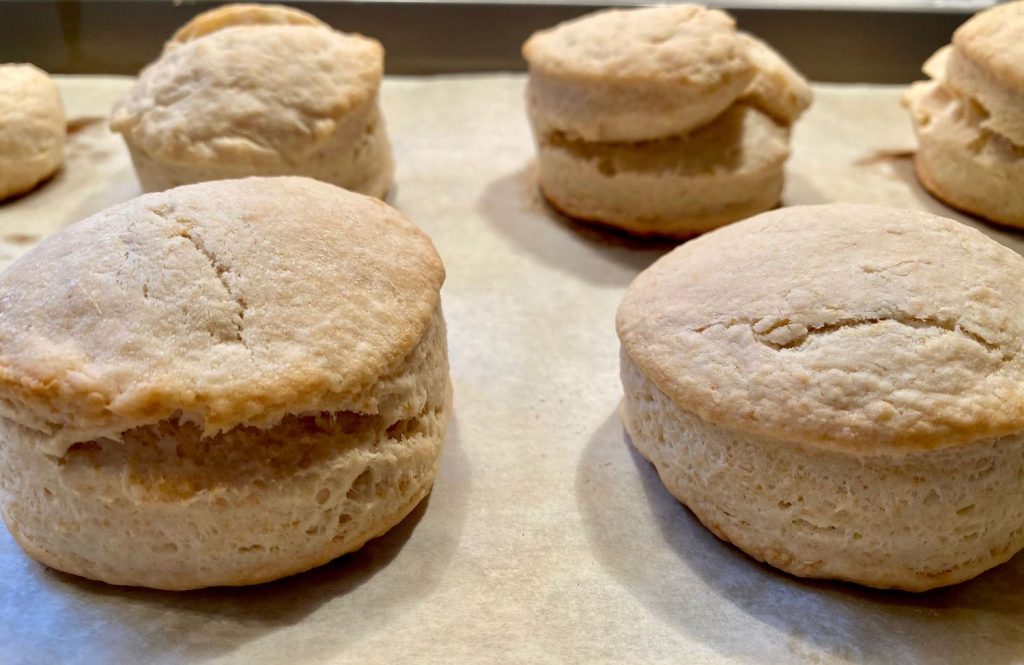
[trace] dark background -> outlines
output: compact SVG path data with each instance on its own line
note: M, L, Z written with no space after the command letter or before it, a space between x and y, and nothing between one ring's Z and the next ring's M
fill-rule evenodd
M426 74L448 72L513 71L525 68L518 49L531 32L602 7L594 4L395 2L377 0L368 2L291 2L287 4L309 11L340 30L358 32L380 39L387 52L386 68L389 74ZM902 83L922 78L920 66L933 51L949 41L952 33L970 14L962 10L860 10L854 9L730 8L727 2L722 6L735 16L741 28L766 40L808 77L817 81ZM0 0L0 62L29 61L52 73L90 73L133 74L157 56L164 41L189 18L219 3L176 3L160 0Z

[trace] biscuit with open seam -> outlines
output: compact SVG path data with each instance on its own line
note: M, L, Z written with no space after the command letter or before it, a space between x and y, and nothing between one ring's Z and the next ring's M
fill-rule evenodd
M396 211L377 200L304 178L251 179L203 183L140 197L79 222L40 244L0 275L0 491L4 522L25 551L49 566L106 582L172 589L257 583L312 568L354 549L398 523L429 491L440 457L450 406L445 328L438 297L445 271L429 239Z
M805 80L776 52L752 35L736 31L732 18L723 12L687 4L639 9L600 11L534 34L522 47L530 69L526 103L538 151L540 190L553 206L571 217L622 229L635 235L685 238L771 208L780 202L790 127L809 106L813 95Z

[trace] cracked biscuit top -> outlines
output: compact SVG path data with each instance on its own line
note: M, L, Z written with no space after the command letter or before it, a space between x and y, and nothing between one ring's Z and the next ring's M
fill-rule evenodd
M869 206L837 204L784 208L720 229L677 248L642 273L631 285L617 313L617 327L623 350L641 371L682 408L710 422L736 431L822 446L870 453L937 448L1024 430L1024 297L1024 258L967 226L923 212Z
M302 162L355 119L356 130L362 131L377 95L383 73L383 48L378 41L360 35L337 32L306 13L275 6L232 5L204 13L182 28L166 46L160 58L143 70L130 93L115 105L110 126L152 159L180 165L207 161L259 168L280 167Z
M41 243L0 275L0 414L36 432L58 452L71 443L103 436L116 437L127 429L173 417L199 423L208 434L240 425L271 426L287 414L350 411L373 414L378 408L370 388L407 356L422 339L438 309L444 268L429 238L400 214L380 201L306 178L250 178L197 184L143 196L93 215Z

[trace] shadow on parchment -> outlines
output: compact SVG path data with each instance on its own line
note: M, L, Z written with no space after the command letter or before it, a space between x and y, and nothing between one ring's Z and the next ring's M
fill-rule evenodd
M921 594L876 591L849 584L798 579L761 564L714 536L662 486L655 469L634 450L617 414L612 414L592 437L583 452L577 471L576 491L589 542L598 561L641 602L675 630L735 660L752 663L821 661L825 657L860 663L952 663L997 665L1024 661L1024 555L969 582Z
M425 597L438 582L457 547L463 525L471 473L453 420L449 428L441 467L432 492L398 525L359 550L309 572L262 585L183 592L167 592L112 586L33 566L41 594L56 596L45 601L64 605L63 616L55 618L56 626L34 630L50 632L59 625L66 629L62 646L49 645L47 654L34 662L174 662L204 660L230 654L244 644L274 635L268 655L293 657L295 662L323 662L344 653L348 647L366 635L387 628L388 622ZM95 653L97 643L104 644L105 653ZM303 630L289 630L301 622ZM414 539L416 547L404 551ZM50 636L38 635L44 644ZM359 598L350 598L359 589Z
M545 264L595 284L618 286L627 286L634 277L661 256L678 245L679 241L653 240L638 238L603 227L573 220L551 207L539 192L535 162L531 162L519 170L491 182L477 200L477 209L490 225L513 244L529 252ZM567 246L572 243L572 254L567 255Z

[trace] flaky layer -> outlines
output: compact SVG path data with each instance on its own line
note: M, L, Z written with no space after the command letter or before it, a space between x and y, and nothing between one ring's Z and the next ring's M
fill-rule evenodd
M196 425L172 419L126 431L117 440L101 439L73 444L59 456L46 454L32 432L6 419L0 419L0 494L5 524L26 551L41 562L64 571L107 582L170 589L259 583L305 570L357 548L396 524L427 494L436 472L450 410L450 390L443 320L438 317L430 332L397 370L376 388L383 407L378 413L331 412L287 416L269 429L241 426L207 438Z
M560 131L591 141L630 141L647 140L686 132L713 119L739 96L756 73L735 33L733 20L723 12L690 5L633 10L609 10L591 14L533 35L524 45L523 52L530 66L529 101L531 115L539 132Z
M922 591L967 580L1011 558L1024 544L1024 435L990 439L959 448L903 454L864 455L828 450L737 432L708 423L673 402L623 354L622 379L626 395L621 412L634 445L656 468L665 486L717 535L756 558L798 576L841 579L875 587Z
M778 204L783 182L783 166L788 154L788 130L752 107L739 104L722 114L716 121L688 135L657 141L638 143L590 143L555 134L539 136L538 157L541 187L547 199L569 216L615 226L638 234L688 237L768 209Z
M746 33L739 33L741 40L745 45L748 57L755 67L757 73L739 100L760 110L775 119L780 125L790 126L812 105L813 93L807 81L783 58L764 42Z

